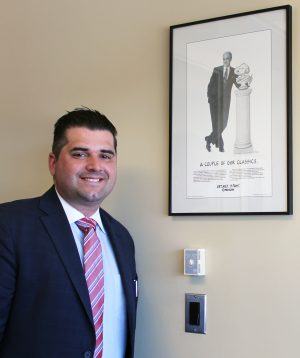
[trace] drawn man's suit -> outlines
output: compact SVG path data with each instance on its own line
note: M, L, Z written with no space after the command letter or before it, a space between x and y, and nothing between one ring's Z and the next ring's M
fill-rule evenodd
M210 135L205 138L207 145L214 144L218 147L220 151L224 151L224 144L222 134L227 125L229 113L231 97L231 92L233 84L236 84L236 77L233 67L229 67L229 70L227 76L225 75L224 66L220 66L214 68L208 87L207 94L210 107L211 118L212 126L212 131Z

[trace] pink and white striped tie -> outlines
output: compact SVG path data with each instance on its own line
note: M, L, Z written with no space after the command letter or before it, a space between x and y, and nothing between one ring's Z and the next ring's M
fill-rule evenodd
M84 267L85 277L89 293L92 310L95 331L96 339L96 344L94 354L94 358L102 358L103 346L103 324L104 302L104 275L102 251L101 243L96 233L96 224L95 220L88 218L83 218L75 222L77 225L84 233Z

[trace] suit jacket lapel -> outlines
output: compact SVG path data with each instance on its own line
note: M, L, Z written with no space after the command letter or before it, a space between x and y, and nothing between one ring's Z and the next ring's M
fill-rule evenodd
M137 278L133 276L128 263L133 259L127 256L131 254L126 247L126 244L124 244L124 239L120 234L116 228L112 220L105 212L106 211L100 210L101 218L105 229L107 233L114 252L117 263L123 286L123 288L127 305L127 314L129 326L129 336L132 336L133 319L133 312L130 310L134 307L132 305L133 301L132 301L134 289L134 280Z
M120 274L122 279L123 285L124 290L125 290L126 284L126 280L128 277L128 275L126 275L127 270L126 263L126 252L122 244L122 238L118 238L118 234L114 228L114 227L111 222L109 222L110 219L106 216L104 211L102 209L101 211L101 218L105 229L107 233L114 252L115 257L117 262Z
M65 213L57 196L53 186L48 192L41 197L40 206L41 209L49 215L45 216L42 216L41 219L45 226L54 245L69 276L90 320L93 326L93 320L89 297L83 270L77 249L71 229L66 217Z

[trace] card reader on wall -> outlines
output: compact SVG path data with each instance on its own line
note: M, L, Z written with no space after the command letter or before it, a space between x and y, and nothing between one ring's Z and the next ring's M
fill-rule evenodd
M205 249L184 249L184 275L204 276L205 274Z

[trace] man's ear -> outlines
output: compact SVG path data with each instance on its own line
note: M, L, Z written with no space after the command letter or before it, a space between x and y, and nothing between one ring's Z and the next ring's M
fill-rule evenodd
M49 152L48 160L48 164L49 170L51 175L54 176L55 174L56 158L53 152L51 152L50 154Z

